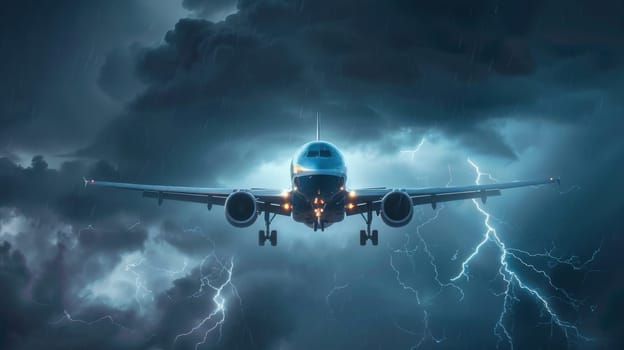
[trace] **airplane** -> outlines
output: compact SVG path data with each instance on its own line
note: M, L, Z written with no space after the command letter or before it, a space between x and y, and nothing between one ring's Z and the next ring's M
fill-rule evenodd
M261 247L268 240L272 246L277 246L277 231L269 228L276 215L290 216L295 221L306 225L315 231L319 230L323 231L332 224L343 220L346 216L361 215L367 228L360 231L360 245L364 246L369 239L374 246L378 245L378 230L371 230L373 211L386 225L397 228L407 225L412 219L414 206L428 204L435 210L438 203L458 200L479 199L485 204L487 197L500 195L502 189L541 185L560 182L559 178L552 177L542 180L520 181L482 185L412 188L394 188L382 187L355 189L347 189L347 170L344 157L337 147L331 143L320 139L320 123L317 115L316 130L316 140L305 144L294 155L290 167L291 189L282 190L259 188L214 188L171 186L125 183L83 179L86 186L104 187L140 191L144 197L155 198L160 206L166 200L186 201L206 204L209 210L215 205L224 206L226 220L235 227L241 228L253 225L259 216L263 214L265 229L258 232L258 242Z

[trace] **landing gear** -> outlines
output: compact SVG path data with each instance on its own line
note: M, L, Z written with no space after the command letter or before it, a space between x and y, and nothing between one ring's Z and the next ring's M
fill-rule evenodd
M323 233L324 231L325 222L317 218L313 223L313 229L315 233L319 228Z
M264 230L259 230L258 237L259 241L258 242L260 246L264 246L265 242L267 238Z
M277 245L277 230L270 230L270 224L273 220L277 214L275 214L271 217L269 211L264 211L264 218L265 222L266 230L260 230L258 234L258 242L260 246L264 246L267 239L273 247Z
M368 203L367 206L368 207L366 217L363 213L361 214L367 226L366 230L360 230L360 245L362 246L366 245L366 241L370 238L372 245L377 246L378 244L378 230L371 230L372 216L372 203Z
M372 235L370 235L370 238L373 245L376 246L378 245L378 230L372 230Z

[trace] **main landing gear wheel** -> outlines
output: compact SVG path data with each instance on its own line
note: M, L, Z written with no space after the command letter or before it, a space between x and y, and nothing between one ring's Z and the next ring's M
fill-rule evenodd
M258 242L260 246L264 246L265 244L266 237L265 232L264 230L259 230L258 237Z
M362 246L366 245L366 242L368 238L365 230L360 230L360 245Z
M362 246L366 245L366 241L370 238L372 245L377 246L378 244L378 230L371 230L372 216L372 204L368 203L367 217L362 212L362 216L367 226L365 230L360 230L360 245Z
M271 218L270 213L265 210L264 215L266 230L259 230L258 237L258 243L260 246L264 246L267 239L273 247L277 245L277 230L270 230L270 224L276 215L275 213Z
M376 246L378 245L378 230L373 230L371 235L370 238L373 245Z

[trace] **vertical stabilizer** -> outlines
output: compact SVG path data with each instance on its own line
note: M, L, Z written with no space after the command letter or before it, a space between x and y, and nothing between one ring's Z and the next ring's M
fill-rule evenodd
M320 123L319 114L317 111L316 126L316 141L320 141Z

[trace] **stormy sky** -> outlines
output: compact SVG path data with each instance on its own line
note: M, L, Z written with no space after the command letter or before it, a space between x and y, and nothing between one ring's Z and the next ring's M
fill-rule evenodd
M545 1L449 0L428 1L180 0L41 1L25 0L5 3L0 18L0 349L194 349L260 349L373 349L540 348L607 349L624 347L623 201L624 155L624 4L620 1ZM346 156L350 188L384 186L397 188L473 184L478 175L468 159L482 171L481 183L561 176L561 186L509 190L478 207L471 201L448 203L434 211L430 206L416 207L413 222L402 228L388 228L376 217L373 226L380 230L379 246L359 247L358 234L365 222L352 216L320 233L280 216L272 224L280 232L278 247L257 247L257 233L262 221L242 230L227 225L221 208L167 201L161 206L139 194L83 188L82 178L173 185L288 188L290 155L313 137L317 112L321 117L323 138L336 144ZM487 232L485 212L499 242L487 241L465 265ZM500 274L501 268L514 272L508 285Z

